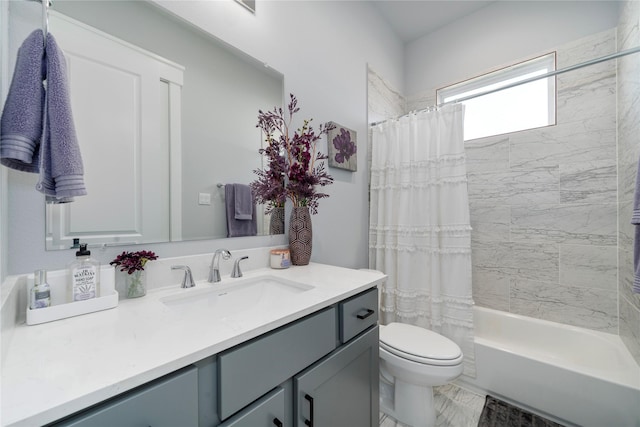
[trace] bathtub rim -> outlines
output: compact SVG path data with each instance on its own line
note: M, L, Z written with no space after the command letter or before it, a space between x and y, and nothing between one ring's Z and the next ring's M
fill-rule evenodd
M599 340L603 340L616 347L620 351L625 363L625 367L621 369L621 373L630 375L623 375L619 378L608 377L604 372L599 372L571 363L550 358L543 353L534 352L530 353L517 351L521 348L510 347L502 342L476 335L473 342L477 345L483 345L493 348L530 360L551 365L603 381L635 390L640 391L640 367L635 360L619 335L604 332L537 318L485 307L474 306L474 318L476 315L476 311L485 312L490 315L504 317L526 322L530 322L548 328L560 328L564 330L594 337Z

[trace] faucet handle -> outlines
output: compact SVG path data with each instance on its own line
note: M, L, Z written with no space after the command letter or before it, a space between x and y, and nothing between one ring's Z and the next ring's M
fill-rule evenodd
M237 278L242 277L242 273L240 267L240 261L250 258L248 256L244 256L240 258L239 258L235 261L231 275L232 278Z
M185 265L175 265L171 266L172 271L173 270L184 270L184 274L183 279L181 284L181 288L190 288L195 286L195 284L190 267Z

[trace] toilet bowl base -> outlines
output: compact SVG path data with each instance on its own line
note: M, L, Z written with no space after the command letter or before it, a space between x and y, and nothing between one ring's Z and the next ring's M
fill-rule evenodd
M396 379L393 385L394 390L393 395L393 401L387 396L383 398L381 394L380 407L381 411L390 416L401 423L414 427L431 427L435 426L436 416L433 397L433 388L429 386L420 386L404 382L400 380ZM388 382L381 377L381 381Z

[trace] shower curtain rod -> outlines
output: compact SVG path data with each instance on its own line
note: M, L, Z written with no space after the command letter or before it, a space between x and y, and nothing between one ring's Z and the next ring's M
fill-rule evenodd
M462 102L482 96L490 94L515 87L542 79L556 76L567 72L572 71L588 66L636 53L640 52L640 46L624 50L587 61L560 69L560 70L551 71L542 75L536 76L498 88L450 101L435 105L436 108L453 103ZM370 126L375 126L394 119L387 119L377 122L371 123ZM420 111L426 111L434 107L428 107L430 108L419 110Z

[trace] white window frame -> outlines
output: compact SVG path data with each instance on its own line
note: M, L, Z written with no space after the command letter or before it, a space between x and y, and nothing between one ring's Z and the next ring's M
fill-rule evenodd
M552 52L522 62L445 87L436 90L437 104L450 103L469 96L490 92L484 95L476 96L473 100L478 100L493 93L498 92L497 89L507 86L516 82L525 80L535 76L542 75L555 71L556 67L556 53ZM556 77L547 77L547 83L548 117L547 122L544 126L556 125ZM536 128L542 126L533 126L531 127L511 130L506 133ZM472 138L477 139L501 134L497 133ZM516 87L523 87L533 83L525 83ZM508 91L513 88L507 88L503 91ZM462 100L463 104L468 101Z

